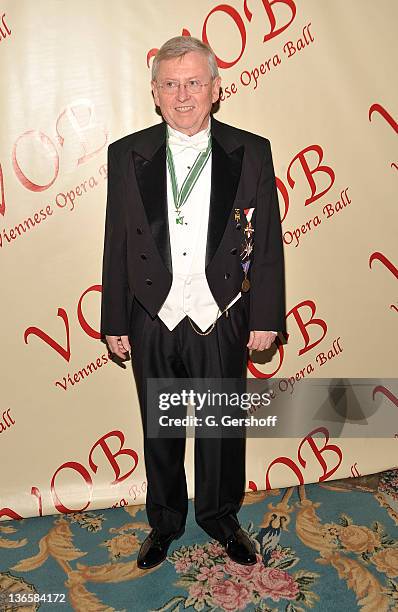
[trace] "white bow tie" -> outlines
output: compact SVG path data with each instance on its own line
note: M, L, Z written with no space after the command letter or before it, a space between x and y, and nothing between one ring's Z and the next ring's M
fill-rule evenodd
M204 130L190 137L182 134L180 135L174 132L169 132L168 139L169 146L171 147L173 153L178 153L186 149L192 149L201 152L206 150L208 146L209 142L209 136L206 130Z

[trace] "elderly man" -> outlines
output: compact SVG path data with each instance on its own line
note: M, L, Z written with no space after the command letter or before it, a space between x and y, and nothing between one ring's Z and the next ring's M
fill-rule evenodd
M112 353L125 360L130 350L144 430L144 454L148 486L146 508L151 531L141 546L137 561L139 568L152 568L166 559L169 544L183 533L188 509L188 499L184 466L185 438L153 438L146 434L147 411L156 410L147 403L146 382L148 378L246 378L248 350L268 350L278 331L285 331L284 278L283 252L278 202L270 144L267 139L219 122L211 116L213 105L218 101L221 81L214 52L199 40L191 37L175 37L164 44L154 58L152 70L152 94L164 121L147 129L128 135L111 144L108 149L108 192L103 267L103 291L101 330ZM256 562L255 547L240 526L237 517L245 488L245 439L195 436L195 518L208 535L224 544L228 556L238 563L249 565Z

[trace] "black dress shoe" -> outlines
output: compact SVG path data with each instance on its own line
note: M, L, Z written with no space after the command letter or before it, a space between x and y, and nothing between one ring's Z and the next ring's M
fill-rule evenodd
M137 559L137 566L141 569L149 569L156 566L166 559L169 546L174 539L177 539L183 535L185 529L183 528L178 532L174 532L167 535L163 535L154 527L143 542L140 548Z
M240 527L234 534L227 538L225 548L227 555L236 563L244 565L252 565L257 562L256 551L253 543L242 529Z

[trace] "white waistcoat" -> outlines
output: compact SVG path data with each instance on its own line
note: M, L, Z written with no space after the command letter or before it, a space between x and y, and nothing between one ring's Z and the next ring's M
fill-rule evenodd
M209 327L221 314L208 285L205 273L205 260L211 184L211 154L187 200L180 210L184 218L182 224L176 224L176 214L169 172L167 169L167 194L170 241L172 261L173 279L169 293L158 314L170 331L187 315L202 331L206 331ZM204 136L209 134L210 127L192 136L188 136L167 126L169 134L188 145L184 148L169 143L173 157L178 187L180 187L198 155L199 151L188 146L193 142L203 141ZM228 308L240 298L241 292L228 304Z

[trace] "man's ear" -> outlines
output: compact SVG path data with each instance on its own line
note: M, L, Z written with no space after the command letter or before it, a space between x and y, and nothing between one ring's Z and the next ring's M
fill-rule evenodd
M213 104L218 101L220 94L221 81L221 77L219 76L213 80L212 87L212 100Z
M159 101L158 91L157 90L156 83L155 81L151 81L151 86L152 92L156 106L160 106Z

